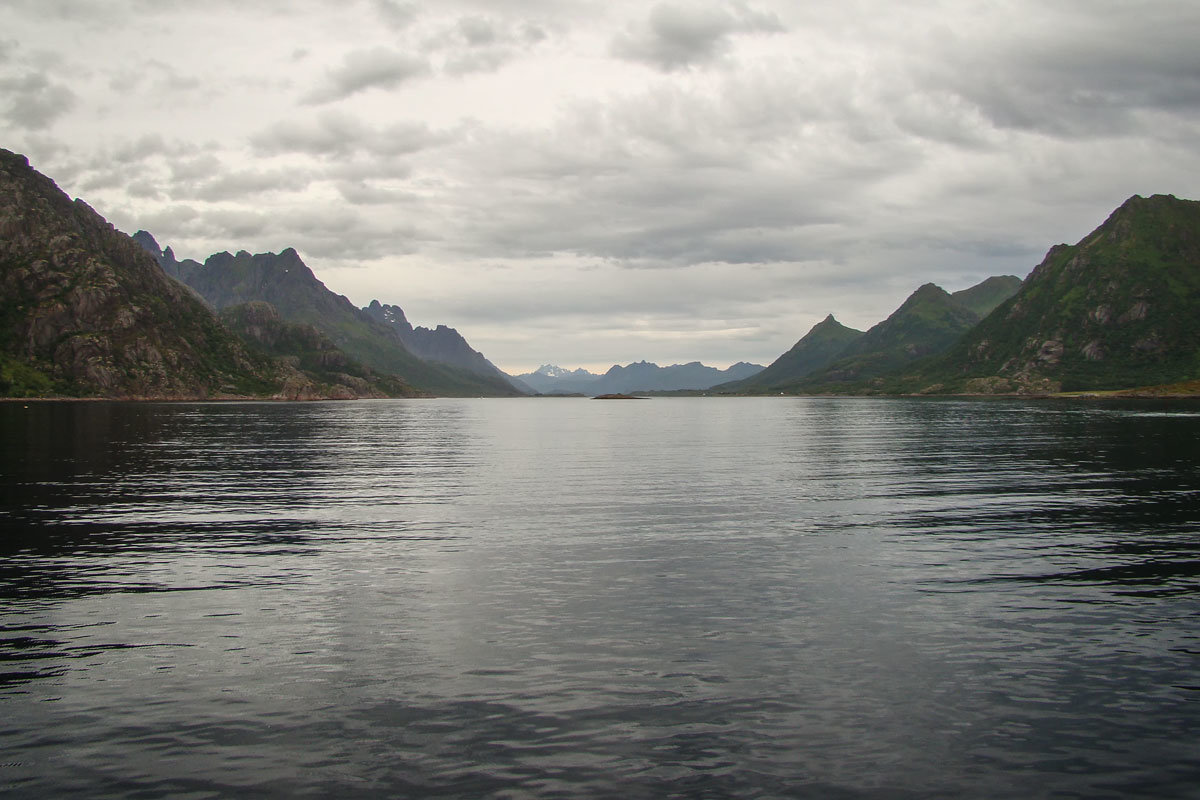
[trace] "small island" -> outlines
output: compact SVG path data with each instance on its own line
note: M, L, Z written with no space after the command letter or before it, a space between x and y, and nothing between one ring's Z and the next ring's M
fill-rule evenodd
M594 400L640 400L649 399L649 398L619 393L614 393L610 394L604 394L593 397Z

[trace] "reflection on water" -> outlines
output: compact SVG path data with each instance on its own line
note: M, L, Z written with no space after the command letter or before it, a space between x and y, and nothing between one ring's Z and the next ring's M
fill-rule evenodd
M1200 783L1200 473L1200 409L1165 403L822 399L656 400L637 404L522 400L261 404L0 404L0 791L13 796L272 796L647 797L1188 797Z

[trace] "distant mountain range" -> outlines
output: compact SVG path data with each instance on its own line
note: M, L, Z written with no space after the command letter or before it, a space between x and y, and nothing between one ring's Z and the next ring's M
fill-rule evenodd
M582 369L568 370L552 365L544 365L535 371L515 377L541 394L614 394L638 392L691 390L703 390L722 383L751 376L764 368L760 365L740 362L722 370L695 362L661 367L653 363L642 361L623 366L615 365L601 376Z
M375 301L363 309L325 287L292 248L278 253L218 252L202 262L178 259L148 233L121 234L81 200L73 201L17 154L0 151L0 395L12 397L63 396L154 398L274 397L287 399L414 396L427 394L509 396L531 393L625 394L652 391L702 390L731 394L1019 394L1138 389L1152 394L1200 390L1200 203L1164 195L1130 198L1080 243L1054 246L1026 280L1000 275L952 295L932 283L921 286L890 316L863 333L828 316L766 368L742 362L722 371L696 362L661 367L644 361L613 367L602 375L550 366L513 378L502 373L450 326L413 327L400 307Z

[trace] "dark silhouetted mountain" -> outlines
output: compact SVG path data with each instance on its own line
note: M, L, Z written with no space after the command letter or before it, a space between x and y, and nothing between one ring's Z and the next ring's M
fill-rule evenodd
M661 367L653 363L642 361L623 366L615 365L602 375L596 375L585 370L568 371L552 365L545 365L535 372L516 376L543 394L625 394L633 392L695 390L705 390L715 385L754 374L761 370L763 366L740 362L723 371L697 362Z
M394 328L356 307L346 297L333 293L313 274L294 249L288 248L279 253L251 254L243 250L235 254L223 252L212 255L201 265L194 261L177 262L169 249L154 253L158 245L151 236L138 232L139 241L156 255L163 269L191 287L216 309L258 301L271 304L286 322L313 325L349 356L379 373L398 375L413 386L432 393L446 395L512 396L520 393L503 377L479 375L454 366L426 361L409 351Z
M193 259L186 259L181 262L177 260L171 248L161 249L158 243L150 233L144 230L139 230L130 237L152 255L166 273L172 277L187 284L187 277L197 270L202 269L203 265Z
M410 352L425 360L450 365L490 379L497 378L511 384L522 393L533 393L534 390L500 370L481 353L473 349L456 329L441 324L433 329L412 326L399 306L381 303L373 299L369 306L362 309L369 316L392 327Z
M90 396L164 398L243 396L292 396L291 390L312 389L292 367L247 349L192 292L167 276L139 244L117 230L81 200L71 201L50 179L31 169L26 158L0 149L0 291L5 299L0 309L0 394L15 396Z
M1188 381L1200 377L1200 202L1157 195L1146 198L1135 195L1114 211L1104 223L1075 245L1055 245L1024 282L1018 292L999 306L942 357L920 367L894 384L897 391L1036 392L1115 389Z
M851 344L864 335L863 332L842 325L830 314L821 322L816 325L788 351L766 368L749 378L713 387L719 392L756 393L776 392L836 360Z

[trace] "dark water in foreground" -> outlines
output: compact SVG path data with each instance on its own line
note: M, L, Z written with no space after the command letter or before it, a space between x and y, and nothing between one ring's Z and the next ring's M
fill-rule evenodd
M0 404L0 796L674 797L1200 797L1200 404L781 399L604 401L572 400L394 401L330 404Z

